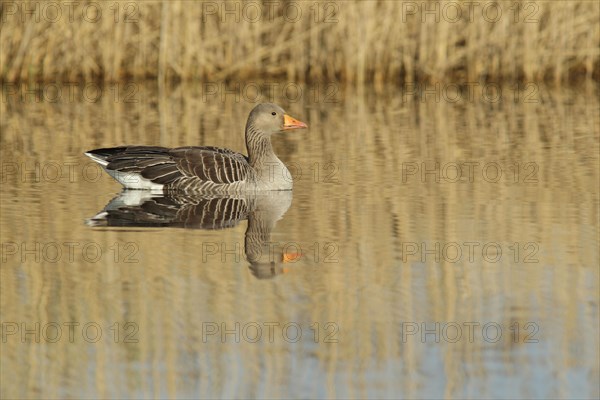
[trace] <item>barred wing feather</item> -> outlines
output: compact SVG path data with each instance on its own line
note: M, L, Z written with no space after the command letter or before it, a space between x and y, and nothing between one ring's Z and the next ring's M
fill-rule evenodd
M138 174L154 183L165 185L171 189L185 188L187 190L196 188L201 190L203 186L213 187L220 185L229 185L250 180L254 172L250 166L246 157L239 153L226 149L214 147L183 147L172 149L162 147L142 146L132 146L95 150L94 154L103 158L107 161L106 169L120 172Z

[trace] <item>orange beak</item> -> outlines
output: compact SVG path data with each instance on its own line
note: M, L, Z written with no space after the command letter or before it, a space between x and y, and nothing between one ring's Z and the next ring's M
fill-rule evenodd
M295 129L308 128L307 124L298 120L297 120L286 114L284 114L284 123L283 130L290 130Z

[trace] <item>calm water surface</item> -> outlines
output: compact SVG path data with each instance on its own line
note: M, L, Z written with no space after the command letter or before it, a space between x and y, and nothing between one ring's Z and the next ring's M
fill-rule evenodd
M378 94L339 89L333 97L323 88L306 88L300 100L273 99L311 128L274 138L274 148L293 173L295 187L289 198L238 199L251 215L237 220L202 202L223 223L209 226L198 216L202 211L184 199L122 199L120 186L81 155L86 150L128 143L169 146L216 145L244 151L243 130L252 102L230 96L206 96L200 86L167 88L139 86L132 97L122 85L91 103L79 94L53 102L5 95L1 104L2 207L1 228L2 397L9 398L198 398L310 397L367 398L596 398L600 395L598 331L599 266L598 229L599 138L598 93L594 88L539 89L531 103L509 91L499 103L477 98L454 103L409 97L396 90ZM147 212L135 221L114 217L124 227L96 226L88 221L107 207L123 213ZM139 226L168 200L174 213L161 217L159 227Z

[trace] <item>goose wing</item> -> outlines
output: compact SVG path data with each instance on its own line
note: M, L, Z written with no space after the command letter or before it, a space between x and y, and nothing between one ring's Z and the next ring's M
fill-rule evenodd
M208 146L204 147L183 147L171 149L162 147L144 146L129 146L107 149L100 149L89 152L106 162L106 169L126 174L138 174L154 183L176 187L178 183L183 186L208 184L217 185L225 185L248 180L253 172L245 155L226 149Z

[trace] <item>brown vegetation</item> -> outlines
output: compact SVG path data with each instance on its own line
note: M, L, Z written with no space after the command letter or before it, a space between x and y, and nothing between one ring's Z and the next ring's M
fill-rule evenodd
M262 1L209 1L77 2L73 5L35 1L5 2L0 5L1 18L0 77L3 81L33 80L48 81L84 79L89 80L120 81L127 78L170 80L218 80L274 77L296 81L342 81L350 83L373 82L378 85L419 80L482 80L569 81L575 79L600 79L600 4L595 1L508 1L465 3L461 2L343 1L336 2L290 1L268 2Z

